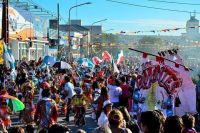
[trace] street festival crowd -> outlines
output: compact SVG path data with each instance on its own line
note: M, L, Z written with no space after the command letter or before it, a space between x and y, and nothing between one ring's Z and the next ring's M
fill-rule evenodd
M168 50L165 54L155 59L150 60L147 53L143 53L138 66L134 68L128 60L122 55L115 62L111 55L106 50L102 54L102 59L93 56L92 61L86 58L75 59L73 61L54 61L55 57L47 56L36 61L29 61L25 58L21 61L15 61L14 66L11 60L7 60L11 64L2 65L0 70L0 132L5 133L32 133L36 132L41 133L65 133L70 132L70 128L58 123L59 116L63 115L66 117L62 120L68 124L70 121L70 116L73 116L73 122L77 127L77 133L83 133L87 132L81 129L88 124L85 118L86 111L90 111L91 118L97 123L98 127L90 131L92 133L196 133L195 128L197 124L196 95L196 88L189 74L191 70L183 65L183 61L176 50ZM18 121L26 126L12 126L11 115L18 115ZM175 62L167 61L166 58Z

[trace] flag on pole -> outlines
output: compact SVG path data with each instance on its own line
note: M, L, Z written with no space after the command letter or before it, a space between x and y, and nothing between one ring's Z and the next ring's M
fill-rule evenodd
M0 40L0 46L2 43L4 50L4 54L3 52L4 57L3 55L5 61L8 61L10 64L11 71L11 75L15 80L17 75L15 68L15 60L13 55L12 54L11 50L8 49L6 44L5 44L3 40Z
M13 61L9 53L7 46L4 42L3 40L2 44L3 42L4 52L4 57L5 61L13 62L11 61Z
M15 69L15 61L14 57L11 52L7 47L7 45L3 42L5 41L2 41L4 49L4 60L9 62L10 64L11 69Z
M119 64L119 63L124 61L125 59L123 54L123 50L122 49L118 55L117 64Z
M120 72L115 63L113 57L111 57L111 60L114 71L114 73L117 72L115 73L120 73Z
M95 57L92 58L92 60L95 65L99 65L102 61L101 59L95 56Z
M104 51L102 54L103 60L112 61L112 57L111 56L108 52L109 51Z

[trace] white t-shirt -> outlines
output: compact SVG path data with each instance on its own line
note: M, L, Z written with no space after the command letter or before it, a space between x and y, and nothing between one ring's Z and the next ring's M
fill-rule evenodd
M116 103L119 102L119 97L122 93L122 89L119 87L108 84L108 86L107 86L109 90L110 100L112 103Z
M108 127L109 125L109 123L108 118L104 112L101 112L101 114L99 118L98 119L98 126L101 127Z
M68 82L67 82L64 87L64 90L68 92L68 94L66 98L71 98L75 95L74 86L72 83Z

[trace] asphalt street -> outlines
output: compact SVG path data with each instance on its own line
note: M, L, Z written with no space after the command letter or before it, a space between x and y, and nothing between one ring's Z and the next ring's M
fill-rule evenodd
M92 113L91 109L88 109L86 112L85 118L86 122L86 125L81 127L79 127L75 126L74 121L73 113L71 111L70 117L70 121L69 123L65 123L67 122L63 120L65 118L63 114L62 115L61 110L60 108L62 107L59 107L58 110L59 110L59 114L58 123L66 126L70 128L71 132L72 133L77 133L75 132L79 129L82 129L86 131L88 133L89 133L94 129L97 127L97 122L91 118L91 113L92 115L91 111ZM24 127L26 126L25 124L20 122L19 119L19 112L14 113L11 117L12 123L11 127L14 126L20 126ZM35 98L34 103L37 103L38 96L36 94ZM37 129L37 126L35 126L35 129Z
M97 127L97 122L91 118L91 110L87 110L85 118L86 118L86 125L84 126L75 126L74 122L73 113L71 113L70 117L70 121L71 122L67 123L63 120L65 118L63 114L62 116L61 113L59 116L58 123L66 126L70 128L71 132L72 133L77 133L75 132L79 129L82 129L86 131L88 133L92 131L93 129ZM26 126L25 124L20 122L19 119L19 113L15 113L15 114L11 116L12 124L12 126L20 126L24 127ZM35 128L36 129L37 129L36 125Z

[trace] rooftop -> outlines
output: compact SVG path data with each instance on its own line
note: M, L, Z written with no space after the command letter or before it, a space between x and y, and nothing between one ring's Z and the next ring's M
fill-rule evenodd
M75 24L70 25L72 26L66 25L60 25L60 30L63 31L69 31L69 27L70 27L70 31L71 31L74 32L72 31L77 32L86 32L90 30L82 26Z
M191 22L200 21L194 17L196 16L190 16L190 20L189 18L188 22Z

